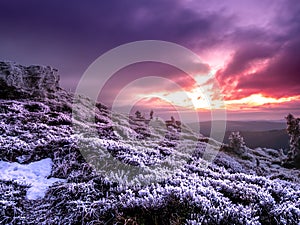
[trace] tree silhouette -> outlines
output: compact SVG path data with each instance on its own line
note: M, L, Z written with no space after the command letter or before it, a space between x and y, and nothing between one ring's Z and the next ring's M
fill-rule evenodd
M154 119L153 118L153 114L154 114L153 110L151 110L150 115L150 120Z
M137 110L135 113L136 117L137 118L141 118L142 116L141 117L141 112Z
M286 116L287 126L287 132L290 138L290 148L288 152L288 160L292 160L291 161L295 160L295 158L300 157L300 125L299 127L300 118L295 118L292 114L288 114L287 118Z

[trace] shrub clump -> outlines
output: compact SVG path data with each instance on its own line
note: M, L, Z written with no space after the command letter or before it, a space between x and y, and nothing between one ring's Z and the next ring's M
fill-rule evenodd
M234 152L239 154L241 153L245 153L246 151L246 146L244 140L244 139L240 134L239 132L232 132L229 137L229 145L234 151Z

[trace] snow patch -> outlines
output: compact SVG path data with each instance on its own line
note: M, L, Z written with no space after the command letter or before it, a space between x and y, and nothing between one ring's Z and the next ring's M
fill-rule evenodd
M10 162L0 161L0 168L1 180L11 180L15 181L20 184L27 184L31 186L27 191L26 197L30 200L35 200L39 198L43 198L44 197L48 187L54 183L58 181L62 182L66 181L64 179L52 178L46 179L51 173L52 166L53 162L50 158L47 158L42 160L38 161L25 165L14 162L12 163Z

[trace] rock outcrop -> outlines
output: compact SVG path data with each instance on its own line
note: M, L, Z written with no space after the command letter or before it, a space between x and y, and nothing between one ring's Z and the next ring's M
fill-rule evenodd
M2 98L13 99L33 97L45 97L52 93L52 94L59 90L59 79L58 70L53 68L49 66L25 66L21 65L11 62L0 62L0 97Z

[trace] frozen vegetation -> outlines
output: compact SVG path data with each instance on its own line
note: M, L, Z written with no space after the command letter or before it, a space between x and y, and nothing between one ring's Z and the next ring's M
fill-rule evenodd
M195 133L183 124L180 132L175 129L165 129L163 121L154 119L150 124L132 121L126 116L112 112L100 103L94 104L87 98L82 97L73 99L72 95L62 90L55 92L29 95L18 100L9 94L0 98L0 224L158 224L300 224L300 171L293 166L285 167L283 163L289 157L281 150L261 148L251 149L247 147L238 133L231 134L231 145L225 145ZM205 153L220 150L212 163L207 163ZM14 92L23 92L18 87Z

